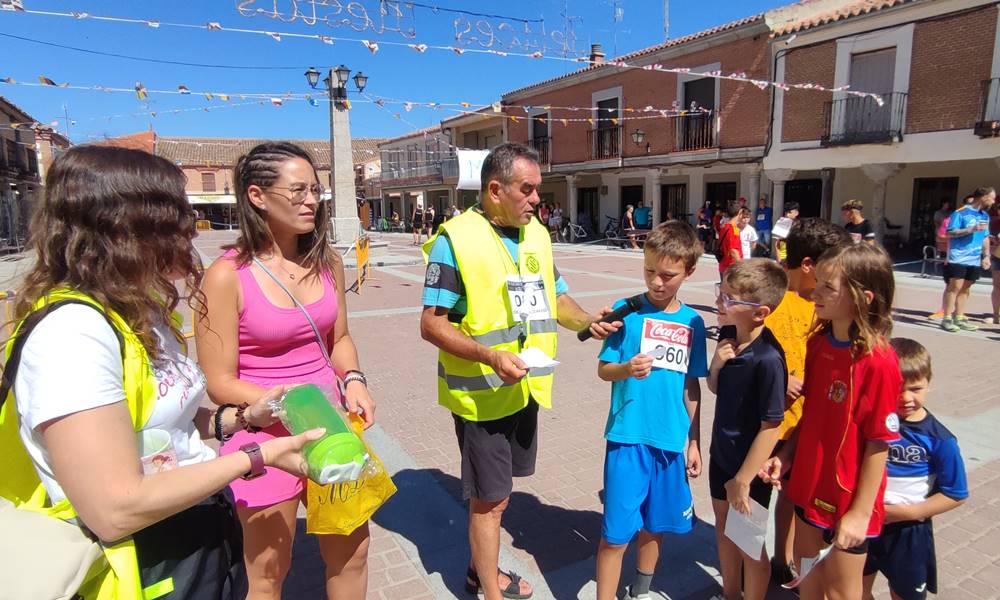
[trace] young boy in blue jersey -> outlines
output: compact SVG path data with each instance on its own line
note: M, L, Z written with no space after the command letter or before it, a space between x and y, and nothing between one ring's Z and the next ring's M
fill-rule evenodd
M605 432L607 443L604 476L605 497L602 536L597 557L597 600L614 600L618 589L623 556L630 541L638 532L637 573L627 595L631 598L648 598L651 579L658 561L662 533L689 533L693 524L693 503L687 477L697 477L701 471L699 415L700 389L698 378L707 376L706 334L703 318L676 297L680 286L693 272L703 248L694 229L686 222L670 221L659 225L649 234L644 247L644 278L648 290L641 298L641 308L623 319L623 328L607 337L599 356L598 377L613 382L611 404ZM626 303L619 299L614 309Z
M760 468L771 455L780 437L779 425L783 422L788 375L783 349L764 321L782 301L788 286L788 276L776 260L753 258L735 263L727 269L717 291L716 306L721 327L719 341L709 369L708 388L717 395L710 450L709 481L724 597L728 600L763 600L770 580L770 565L763 546L758 556L747 555L724 533L730 508L748 515L761 509L751 505L769 506L771 487L757 477Z
M924 600L929 592L937 594L936 561L931 517L951 510L962 504L969 495L964 465L955 436L942 425L924 406L932 375L930 354L922 345L912 339L894 338L891 343L898 357L905 384L899 398L897 413L901 420L898 441L890 442L887 466L887 483L884 496L885 520L880 536L870 542L864 572L864 598L871 600L873 584L878 571L886 575L893 600Z

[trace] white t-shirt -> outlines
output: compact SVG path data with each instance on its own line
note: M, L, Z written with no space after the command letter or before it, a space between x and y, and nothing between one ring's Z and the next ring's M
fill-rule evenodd
M751 225L747 224L743 229L740 234L743 259L751 258L753 249L758 239L758 235L755 229Z
M120 343L114 331L102 315L90 306L71 304L56 309L38 324L25 343L14 387L17 409L20 419L20 436L53 503L65 498L62 488L55 480L39 426L54 419L86 410L125 401ZM164 350L164 358L153 366L158 388L158 399L145 428L168 430L180 466L199 463L215 458L215 452L202 441L192 421L206 390L206 380L197 365L183 353L181 346L164 324L153 328Z

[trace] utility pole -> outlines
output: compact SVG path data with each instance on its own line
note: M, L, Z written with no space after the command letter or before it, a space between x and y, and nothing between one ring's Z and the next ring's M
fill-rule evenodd
M71 128L71 123L68 112L68 105L63 102L64 116L66 127L66 138L71 140L71 133L70 126Z
M669 40L669 0L663 0L663 38L664 42Z

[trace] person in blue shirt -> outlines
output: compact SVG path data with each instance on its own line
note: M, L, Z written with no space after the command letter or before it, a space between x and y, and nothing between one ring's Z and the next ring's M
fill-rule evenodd
M694 228L682 221L663 222L650 233L644 247L644 278L648 290L641 298L641 308L623 318L623 327L606 339L599 355L598 375L602 380L612 382L611 404L605 430L606 446L602 537L597 556L597 600L613 600L617 595L623 556L630 541L638 532L637 573L627 595L632 598L648 598L649 585L656 567L663 532L682 534L690 531L693 524L693 506L688 477L697 477L702 471L699 418L700 388L698 378L707 376L706 334L703 318L676 297L683 282L694 273L702 248ZM624 305L626 300L618 300L614 309Z
M773 226L773 215L772 208L767 205L767 198L761 197L758 202L758 206L756 210L755 222L754 226L758 234L760 244L766 249L770 249L771 245L771 230Z
M712 431L709 466L709 486L715 520L715 530L724 598L764 599L770 579L770 564L763 546L755 555L748 555L725 534L727 520L732 510L748 515L766 510L770 503L771 487L756 476L771 455L780 437L779 425L783 422L788 378L784 350L765 324L765 319L781 304L788 286L788 276L778 262L763 258L752 258L729 265L717 290L716 304L720 328L719 341L709 369L708 387L717 396Z
M946 232L949 240L948 261L944 268L944 278L947 282L944 300L944 316L940 324L942 329L951 332L962 330L968 331L977 330L977 326L969 322L964 312L966 302L969 297L972 285L979 277L982 269L989 269L990 259L988 227L990 218L987 212L995 202L996 194L993 188L982 187L973 191L973 201L952 212Z
M864 598L871 599L874 581L878 571L886 575L893 600L924 600L929 592L937 594L936 561L931 517L959 507L969 496L965 468L955 436L924 407L932 376L930 355L924 346L911 339L893 338L891 343L899 359L904 386L899 398L897 414L901 420L898 441L890 442L885 493L885 523L879 537L871 541L864 571Z

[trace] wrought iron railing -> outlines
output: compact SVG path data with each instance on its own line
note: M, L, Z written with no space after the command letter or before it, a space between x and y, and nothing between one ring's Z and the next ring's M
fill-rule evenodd
M707 111L703 113L698 113L676 118L676 142L674 151L689 151L713 148L718 146L717 125L717 114L713 111Z
M534 149L539 155L540 164L545 165L550 164L550 148L551 138L547 136L545 137L536 137L530 140L529 143L530 147Z
M590 160L602 160L614 158L619 158L621 155L621 138L622 130L621 126L614 126L612 127L600 128L588 130L588 144L590 155Z
M983 81L982 92L982 109L975 127L975 134L981 137L996 137L1000 136L1000 78L994 78Z
M442 177L446 179L451 178L459 178L459 165L457 156L448 156L443 159L441 164L442 168Z
M434 161L432 162L413 164L407 164L406 166L383 168L381 175L382 182L387 184L396 181L419 177L442 176L442 161Z
M820 142L824 145L844 145L901 141L904 133L908 94L902 92L882 93L880 97L881 102L870 96L853 96L824 103L824 117L827 128Z

